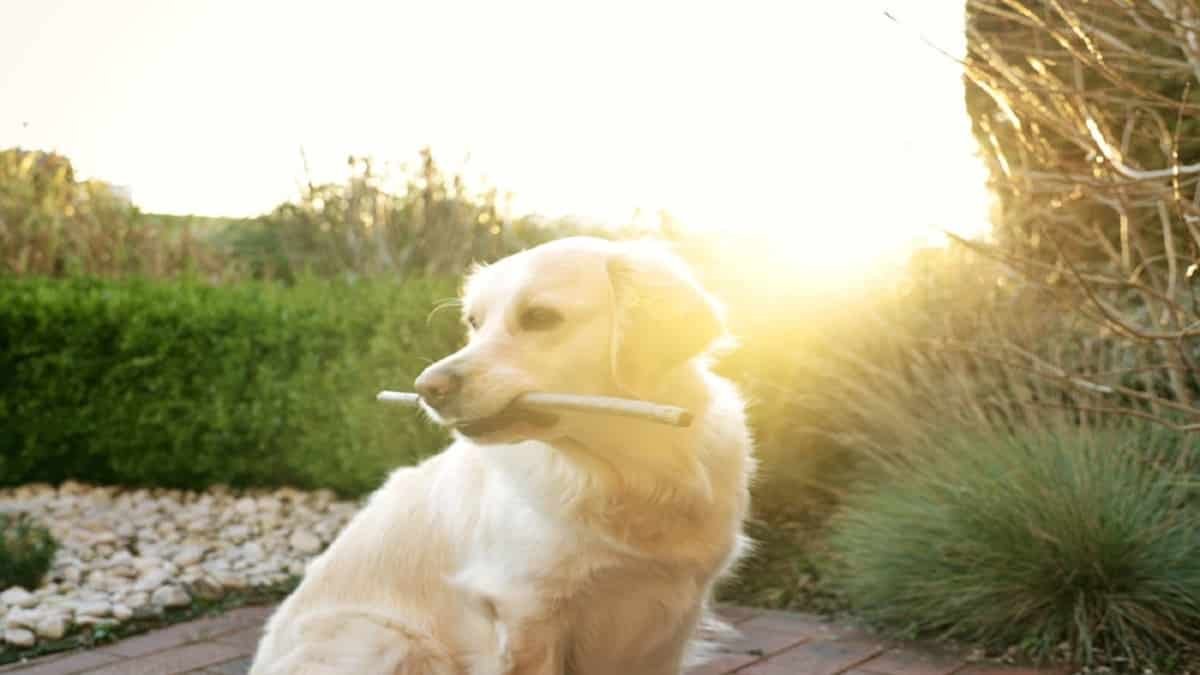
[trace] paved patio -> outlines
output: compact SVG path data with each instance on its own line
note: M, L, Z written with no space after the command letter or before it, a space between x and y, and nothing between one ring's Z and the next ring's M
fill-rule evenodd
M688 675L879 675L1032 675L1040 671L983 664L969 664L960 656L941 653L916 645L891 644L850 627L823 622L809 615L726 607L721 612L739 627L743 637L726 645L721 655L709 665L689 671ZM223 615L180 624L90 650L43 657L27 663L0 667L0 675L244 675L249 669L251 657L270 607L252 607L234 610ZM1066 673L1065 669L1040 673Z

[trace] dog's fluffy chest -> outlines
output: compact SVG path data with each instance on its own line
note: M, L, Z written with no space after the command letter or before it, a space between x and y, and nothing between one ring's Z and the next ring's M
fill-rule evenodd
M728 543L710 536L730 528L706 527L708 538L677 522L678 535L690 540L709 539L705 556L665 556L648 553L610 535L612 528L597 528L593 519L580 518L570 491L583 489L549 457L536 457L537 449L525 448L532 456L526 464L519 454L486 465L477 523L469 538L460 544L459 566L449 581L501 626L506 649L517 667L514 672L546 659L576 664L575 672L626 672L649 653L684 641L695 624L710 582L733 546L731 529Z
M539 597L550 591L559 596L570 593L586 582L594 569L615 565L618 559L611 547L591 532L548 510L525 485L513 481L507 472L485 464L484 486L478 503L477 526L469 530L470 536L461 543L458 569L453 578L454 585L478 594L505 608L509 613L526 614L537 612L534 605L543 604L547 598Z

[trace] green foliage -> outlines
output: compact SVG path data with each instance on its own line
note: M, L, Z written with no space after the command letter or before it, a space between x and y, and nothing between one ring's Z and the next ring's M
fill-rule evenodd
M0 590L18 586L28 589L36 588L50 567L58 544L47 529L35 523L25 513L0 513Z
M1170 469L1181 457L1175 437L1155 432L1093 433L1065 429L1055 434L978 434L955 437L920 454L890 464L879 481L850 500L833 522L831 547L838 563L832 567L839 586L860 613L898 634L936 635L996 646L1018 645L1041 657L1054 656L1059 643L1068 643L1070 658L1087 665L1102 655L1129 658L1136 665L1200 642L1200 512L1193 500L1196 488ZM1162 450L1170 460L1168 467L1149 460Z
M455 348L460 331L448 313L430 319L431 308L454 293L449 285L427 281L338 283L301 279L292 287L250 282L214 288L194 283L107 282L79 278L66 280L21 279L0 282L0 449L0 484L79 478L87 481L197 488L214 483L331 487L347 494L376 487L386 470L429 454L442 446L445 437L417 414L378 404L373 397L380 388L404 388L426 364Z

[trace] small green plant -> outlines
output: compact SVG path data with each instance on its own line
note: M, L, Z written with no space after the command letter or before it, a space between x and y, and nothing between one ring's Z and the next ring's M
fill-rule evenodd
M37 587L50 567L58 544L47 529L35 523L26 514L20 513L12 514L0 513L0 590L16 586L32 589Z
M1195 487L1182 474L1152 460L1146 447L1154 435L1066 430L1053 434L993 434L953 439L921 457L912 456L885 469L883 478L849 501L833 522L831 537L836 582L858 612L888 630L964 640L995 647L1019 646L1038 659L1064 655L1084 665L1115 657L1144 665L1200 643L1200 516L1193 500Z
M113 641L116 637L115 630L118 624L114 622L103 622L93 626L91 638L94 644L100 644Z

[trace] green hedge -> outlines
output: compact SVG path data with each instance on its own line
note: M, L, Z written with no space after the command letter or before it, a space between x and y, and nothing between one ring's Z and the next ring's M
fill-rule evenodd
M436 302L455 295L452 284L426 281L338 283L304 279L292 287L255 283L216 287L190 282L165 284L136 281L0 279L0 485L68 479L184 487L214 484L321 486L353 495L376 486L388 468L426 456L446 443L445 435L415 413L379 404L373 398L378 388L406 388L424 365L455 348L461 334L449 311L430 318Z

